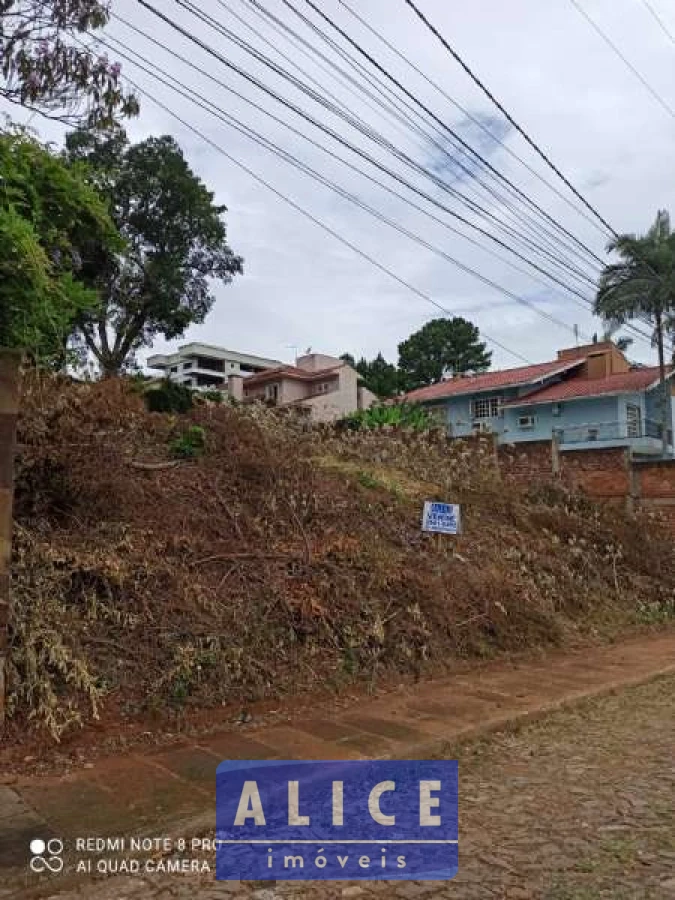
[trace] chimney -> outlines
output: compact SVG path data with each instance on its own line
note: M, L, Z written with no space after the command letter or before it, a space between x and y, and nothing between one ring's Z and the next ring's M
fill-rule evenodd
M228 389L230 397L235 400L241 402L244 400L244 379L241 375L233 374L228 375Z

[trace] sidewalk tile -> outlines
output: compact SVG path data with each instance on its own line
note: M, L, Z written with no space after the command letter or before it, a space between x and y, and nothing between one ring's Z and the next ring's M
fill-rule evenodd
M191 746L172 750L149 757L150 761L170 771L189 782L194 782L203 789L215 793L216 771L220 761L219 756L213 752L197 746Z
M232 732L222 732L211 736L199 739L198 745L212 752L222 760L235 759L270 759L278 756L273 749L253 738ZM263 735L266 730L257 733Z

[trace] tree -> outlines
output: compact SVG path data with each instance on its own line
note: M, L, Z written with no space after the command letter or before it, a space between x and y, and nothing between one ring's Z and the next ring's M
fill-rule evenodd
M435 383L447 377L472 372L486 371L491 363L491 353L480 339L479 328L459 316L451 319L441 318L432 320L399 345L399 368L403 386L409 390Z
M668 418L669 406L665 364L664 335L675 307L675 233L672 232L668 213L662 210L657 213L655 222L644 236L623 234L610 241L607 250L618 254L620 261L605 266L600 278L595 303L595 310L611 328L620 326L634 319L647 318L653 327L653 338L657 348L661 391L661 430L664 456L667 452L669 423Z
M389 398L395 396L399 389L399 374L396 366L386 361L380 352L373 361L369 361L362 357L357 363L351 354L345 353L340 358L346 362L359 373L361 384L381 398Z
M108 127L118 115L137 115L138 103L134 95L123 91L120 82L121 65L109 61L106 55L95 55L78 43L78 35L84 35L105 25L109 17L108 4L95 0L0 0L0 96L13 103L37 110L49 117L72 124L82 121L90 127Z
M235 274L243 272L243 261L228 247L223 217L226 207L214 204L214 197L188 165L179 146L171 136L151 138L132 146L122 131L103 136L80 130L67 137L67 159L89 164L92 182L108 199L113 220L127 243L123 254L110 254L102 247L86 271L101 295L98 313L81 317L80 330L88 349L94 354L104 375L118 374L142 345L149 345L158 334L170 340L181 335L190 324L203 322L215 300L211 287L212 278L227 285Z
M83 263L94 245L111 253L121 250L123 243L101 199L87 182L80 166L68 166L25 130L13 128L0 135L0 345L24 348L35 359L43 363L63 364L66 343L77 318L95 308L98 297L82 276Z

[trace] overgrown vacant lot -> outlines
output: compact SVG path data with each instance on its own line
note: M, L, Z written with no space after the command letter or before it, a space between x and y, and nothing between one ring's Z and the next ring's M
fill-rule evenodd
M150 413L130 380L78 386L63 380L29 378L24 385L17 478L10 705L17 729L28 715L55 736L110 709L128 719L298 693L321 685L336 691L352 682L374 684L392 677L416 677L450 665L454 659L563 642L637 623L657 623L672 614L675 592L675 556L671 536L650 520L633 520L550 486L534 486L526 493L498 477L489 442L451 443L443 434L373 433L308 429L299 422L260 407L200 406L181 416ZM420 533L421 500L437 498L463 504L465 533L440 541ZM204 446L188 459L184 448L196 433Z

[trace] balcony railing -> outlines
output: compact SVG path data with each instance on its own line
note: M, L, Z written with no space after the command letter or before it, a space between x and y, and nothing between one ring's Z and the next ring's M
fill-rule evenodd
M661 441L662 429L661 423L648 419L631 423L624 422L612 422L590 423L554 429L554 433L561 444L616 441L626 442L639 441L645 438L653 438ZM672 432L668 430L668 441L672 444Z

